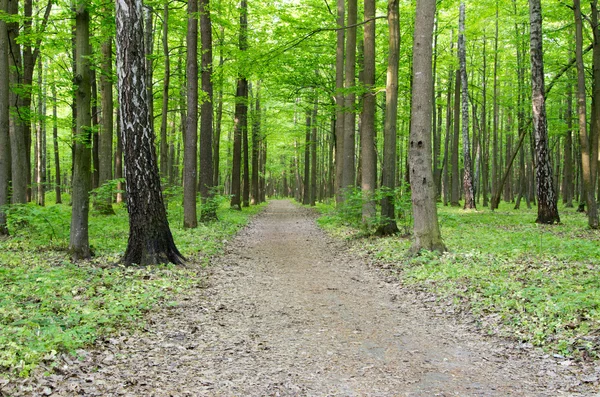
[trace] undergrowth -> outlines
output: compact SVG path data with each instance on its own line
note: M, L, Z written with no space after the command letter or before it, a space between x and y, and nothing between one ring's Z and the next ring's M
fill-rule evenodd
M90 212L90 244L96 256L89 262L71 263L67 251L69 236L71 207L65 204L54 204L53 195L48 193L46 207L40 207L32 204L7 207L10 237L0 240L0 377L26 376L43 361L50 367L59 353L73 354L76 350L123 329L134 329L143 326L142 315L157 305L168 301L177 293L182 292L199 282L200 266L168 266L126 267L117 264L127 246L128 220L126 208L122 205L114 205L115 215L101 215L95 211ZM249 217L261 210L263 206L247 208L242 211L230 211L225 198L217 198L218 209L218 221L199 225L198 229L186 230L182 229L183 213L180 194L170 195L168 214L170 225L177 246L191 263L206 265L213 255L217 255L234 233L247 223ZM64 203L69 202L68 194L63 196Z
M410 239L397 237L377 238L370 237L361 239L359 251L368 253L379 261L390 265L405 284L419 286L437 294L442 299L450 299L469 310L487 332L515 338L521 342L539 346L557 354L578 358L599 358L600 352L600 231L588 229L586 216L572 209L560 208L562 224L551 226L535 224L536 210L503 210L492 212L488 210L466 211L456 208L438 206L441 232L449 251L442 256L425 254L411 258L407 254L411 243ZM364 235L362 229L342 220L339 213L330 206L320 206L320 211L325 214L319 221L320 225L331 233L351 238Z

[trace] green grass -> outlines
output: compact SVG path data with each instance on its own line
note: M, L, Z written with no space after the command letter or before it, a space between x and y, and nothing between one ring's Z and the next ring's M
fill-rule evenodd
M500 211L492 212L487 209L472 211L440 206L438 210L442 235L449 251L440 257L426 254L412 259L406 255L412 241L396 237L382 238L365 238L361 240L361 251L368 252L380 261L391 264L405 284L424 287L445 299L451 299L469 309L487 332L510 336L557 353L574 357L600 356L600 232L588 229L586 216L572 209L560 208L562 224L553 226L535 225L536 210L509 210L505 204ZM332 233L349 237L360 235L360 230L343 223L331 213L331 208L322 207L321 211L326 214L320 221L321 226Z
M90 220L90 243L95 253L94 260L72 264L67 253L71 208L67 205L48 204L45 208L32 205L13 207L9 210L10 237L0 241L0 377L26 376L43 361L51 366L58 353L73 353L78 349L119 330L143 327L142 315L159 304L166 304L176 293L181 293L202 281L198 273L211 257L219 253L228 239L247 222L249 217L260 211L264 206L253 207L240 212L229 210L223 201L218 212L219 220L190 231L182 228L182 207L174 198L170 203L169 220L176 244L193 265L181 267L169 265L142 267L124 267L116 264L126 248L128 233L128 222L126 208L115 205L116 215L104 216L92 212ZM68 197L63 197L64 202L68 202Z

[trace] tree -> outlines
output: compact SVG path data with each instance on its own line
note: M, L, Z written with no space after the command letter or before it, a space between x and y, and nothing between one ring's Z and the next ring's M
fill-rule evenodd
M356 96L354 91L355 83L356 57L357 27L357 0L348 0L347 19L346 55L344 71L344 75L345 81L344 86L346 93L344 100L344 127L342 189L351 189L355 183L355 134L356 114L354 109Z
M432 54L433 28L436 6L436 0L418 0L416 9L413 51L413 72L411 118L409 154L409 162L411 181L413 214L414 218L414 233L415 239L411 249L414 254L422 250L443 252L447 249L442 241L437 216L435 184L432 172L431 136L432 120Z
M169 2L165 2L163 9L162 43L163 48L164 60L163 96L162 99L161 123L160 134L160 170L161 178L168 179L169 175L169 163L167 133L167 129L169 110L169 93L171 72L170 67L170 59L168 38L169 20Z
M212 65L212 27L210 11L210 0L200 0L200 18L202 50L201 61L201 78L202 90L206 95L206 99L202 102L201 109L200 144L200 168L199 191L203 204L207 204L213 197L213 147L212 143L213 139L213 102ZM216 208L212 205L203 205L201 212L201 220L204 222L216 219Z
M113 128L114 119L113 114L114 110L113 101L113 69L112 64L113 60L112 53L112 36L102 43L102 72L100 77L100 81L102 97L102 120L99 138L99 151L98 155L99 161L98 168L99 186L107 182L112 179L112 158ZM102 202L96 200L96 206L103 214L115 214L112 205L112 195L107 195Z
M198 0L190 0L188 3L188 23L186 41L187 47L186 70L187 107L184 152L184 228L193 228L197 227L196 195L197 171L198 111L198 64L197 57L198 35Z
M74 139L74 146L72 194L72 211L69 250L74 260L89 259L92 255L89 245L88 225L89 207L89 193L91 187L91 73L89 59L91 53L90 38L90 19L88 4L82 0L76 7L75 64L76 104L76 135Z
M344 53L345 31L344 27L345 15L345 0L337 0L337 23L336 46L336 82L335 101L336 105L335 122L335 167L336 203L340 204L343 200L343 181L342 181L344 165L343 147L344 143L344 94L343 90L344 86Z
M552 174L548 144L544 81L542 17L541 0L529 0L530 22L530 50L532 81L532 97L533 125L536 167L536 176L538 204L538 210L537 223L552 224L560 222L557 206L557 201Z
M10 141L9 132L9 42L7 25L4 19L0 18L0 235L8 235L6 214L3 207L9 203L9 186L10 158L9 145ZM0 12L6 12L8 8L8 0L0 0Z
M374 90L375 80L375 66L376 62L375 45L375 0L364 0L364 18L367 22L364 27L364 75L365 93L363 96L363 105L361 139L361 167L362 171L361 186L364 201L363 202L362 213L363 223L370 224L376 213L376 206L373 197L376 186L376 164L375 141L375 122L376 98Z
M382 219L381 224L378 229L378 234L383 235L389 235L398 233L398 228L395 219L395 207L394 198L396 171L396 163L397 151L396 147L397 127L398 87L399 49L399 39L400 35L399 26L399 0L388 0L388 19L389 41L388 61L386 83L386 100L384 130L384 148L382 174L382 187L386 192L381 202L381 213Z
M472 163L470 151L469 132L469 99L466 60L466 48L464 32L465 30L465 2L461 1L460 6L459 29L459 36L458 49L460 65L462 100L461 109L462 107L462 130L463 152L463 165L464 169L463 182L464 200L465 198L464 209L476 209L474 193Z
M165 263L182 264L184 259L176 247L169 227L162 195L147 96L145 63L144 54L142 0L117 0L116 5L116 20L117 66L121 136L125 159L125 172L130 229L127 249L122 260L125 264L139 264L143 265Z

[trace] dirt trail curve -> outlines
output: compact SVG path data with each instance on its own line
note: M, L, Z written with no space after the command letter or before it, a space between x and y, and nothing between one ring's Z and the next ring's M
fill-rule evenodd
M207 286L182 299L176 307L167 308L151 315L148 330L140 335L117 338L106 342L104 348L89 353L83 362L63 366L61 372L46 379L37 390L53 396L449 396L592 396L592 391L578 393L569 388L579 383L566 367L536 353L516 354L497 339L482 337L448 317L439 317L424 308L413 295L348 253L343 244L329 238L316 226L314 213L286 201L272 201L266 210L232 241L225 256L215 260Z

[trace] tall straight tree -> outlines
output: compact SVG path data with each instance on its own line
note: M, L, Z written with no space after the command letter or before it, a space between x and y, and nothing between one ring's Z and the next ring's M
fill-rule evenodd
M254 114L252 126L252 177L251 175L252 199L251 204L255 205L260 203L259 180L259 160L261 141L260 135L261 133L261 115L260 92L260 81L256 86L256 91L254 105Z
M593 56L592 109L592 113L590 131L590 142L592 149L590 152L591 156L590 171L592 184L591 188L595 191L597 183L598 171L600 158L599 157L600 115L600 28L598 18L598 4L597 0L590 1L591 7L591 21L593 36ZM596 219L589 221L590 227L595 229L599 228L597 219L598 215L597 200L596 203ZM594 193L593 198L597 198ZM588 218L590 217L589 212L588 210Z
M99 179L99 186L112 179L112 157L114 113L113 98L113 77L112 37L108 37L102 44L102 72L100 78L100 82L102 98L102 119L99 137L99 167L98 171ZM96 202L96 206L102 213L109 214L115 214L112 205L112 195L107 195L104 202Z
M311 173L310 178L310 206L316 206L317 192L318 187L317 184L317 160L318 130L318 124L317 120L318 114L318 97L316 92L315 92L313 109L312 114L312 124L311 139L310 152L311 162L310 169Z
M559 223L560 219L557 207L557 198L555 189L548 145L547 124L545 100L543 53L542 13L540 0L529 0L530 22L530 50L532 81L532 94L533 130L535 155L538 208L537 223L550 224Z
M576 38L575 42L576 54L577 76L577 109L579 128L579 137L582 169L583 189L585 196L585 201L587 206L588 224L591 228L598 229L598 213L593 185L592 164L597 159L593 159L591 152L590 137L588 133L587 122L587 97L585 83L585 71L583 57L583 31L581 9L579 0L573 0L574 9Z
M348 0L347 19L346 55L344 72L345 82L344 86L346 91L344 102L344 128L343 161L342 188L347 190L352 188L355 183L355 133L356 115L354 109L356 96L354 92L355 82L357 29L356 25L357 21L357 0Z
M76 22L75 45L76 45L75 74L74 80L76 84L76 135L74 138L73 163L72 200L72 212L69 250L74 260L87 259L91 257L91 251L89 245L88 226L89 204L89 192L91 188L91 74L89 59L91 55L90 36L90 18L87 1L81 1L77 4L75 18Z
M388 60L386 82L386 96L384 130L384 148L382 174L382 188L387 191L381 202L381 213L382 219L381 224L378 229L378 234L383 235L391 235L399 232L395 219L395 205L394 198L396 171L397 143L397 122L398 88L399 50L400 39L399 20L399 0L388 0L388 19L389 41Z
M117 68L121 135L125 158L125 175L127 182L127 200L130 224L128 245L122 261L126 264L138 264L145 265L171 262L177 264L182 263L184 259L175 245L169 226L160 186L160 179L154 143L154 136L151 125L146 84L146 75L144 53L142 0L116 0L116 8Z
M198 0L190 0L188 3L188 23L186 41L187 47L186 70L187 106L184 152L184 228L193 228L197 227L196 193L197 171L198 113L198 62L197 58L198 36Z
M343 147L344 143L344 95L343 91L344 85L344 54L345 32L344 26L345 18L345 0L337 0L337 17L336 54L336 92L335 97L336 107L335 130L335 169L336 203L340 204L343 200L343 182L342 180L344 165Z
M7 24L4 19L0 19L0 235L8 235L6 214L3 207L9 203L9 174L10 170L9 133L9 42ZM0 0L0 12L5 13L8 8L8 0Z
M202 90L206 96L201 106L200 145L200 168L199 191L203 204L207 204L213 196L213 127L213 102L212 63L212 27L210 11L210 0L200 0L200 22L202 51L201 60L201 78ZM212 205L203 205L201 211L201 221L208 221L216 219L216 208Z
M444 252L446 248L441 237L437 215L435 184L432 171L431 133L432 125L432 87L432 51L433 29L436 7L436 0L417 0L414 34L411 120L409 152L409 162L412 193L412 204L414 220L414 233L415 239L411 249L414 254L423 250Z
M163 92L161 117L160 140L160 163L159 165L161 177L166 180L169 176L169 162L168 149L169 151L167 136L169 109L169 93L171 72L170 67L170 59L168 39L169 19L169 2L165 2L163 9L162 43L163 48L164 64Z
M462 101L461 105L462 119L463 164L464 173L463 175L464 209L476 209L474 193L472 161L471 158L469 136L469 107L468 78L466 64L465 23L465 4L462 0L460 4L458 52L459 56L461 81Z
M235 103L235 119L232 167L231 198L230 205L232 208L241 210L241 174L242 152L242 142L247 126L248 100L248 80L241 68L238 73L237 85ZM240 52L244 53L248 49L247 31L248 27L247 18L247 12L248 8L246 0L241 0L240 5L240 21L239 44Z
M361 139L361 167L362 171L361 188L363 195L362 217L363 223L370 224L375 216L376 212L376 207L373 195L376 187L376 164L375 141L375 121L376 99L374 90L375 80L375 65L376 61L375 50L375 20L374 20L376 9L375 4L375 0L364 0L364 18L367 22L364 26L364 84L365 93L363 97L363 105Z

